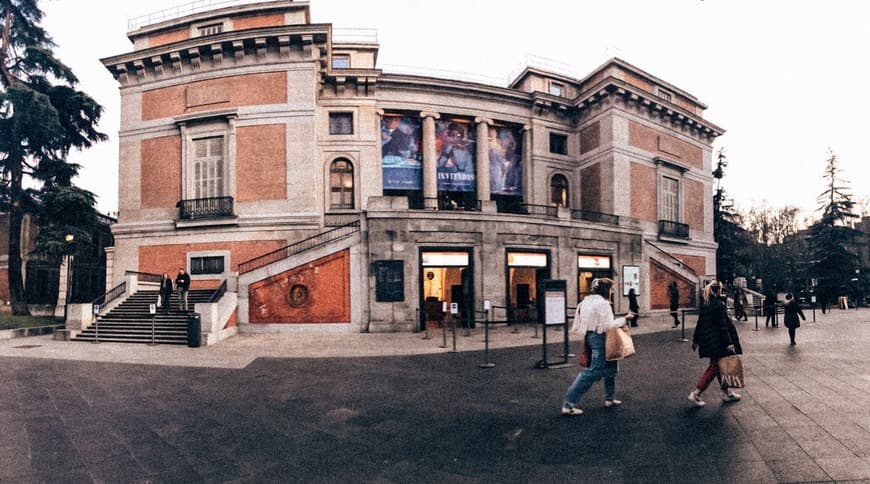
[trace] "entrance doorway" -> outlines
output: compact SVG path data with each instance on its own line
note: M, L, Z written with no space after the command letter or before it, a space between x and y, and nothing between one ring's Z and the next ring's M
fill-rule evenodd
M611 259L610 255L578 255L578 302L591 293L591 289L592 281L597 278L613 278Z
M537 290L542 281L550 278L549 261L549 253L543 252L507 251L507 294L508 320L520 323L537 321L536 301Z
M421 250L421 330L428 328L439 328L445 319L445 310L449 314L451 303L456 303L458 307L458 314L454 316L457 327L474 328L474 308L473 273L471 263L471 254L470 250Z

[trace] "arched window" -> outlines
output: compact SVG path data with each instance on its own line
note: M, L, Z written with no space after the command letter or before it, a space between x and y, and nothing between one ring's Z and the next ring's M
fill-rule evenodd
M552 176L550 184L551 194L551 203L556 206L569 207L569 187L567 178L564 175L556 174Z
M354 209L354 177L352 165L348 160L340 159L333 162L330 167L330 209Z

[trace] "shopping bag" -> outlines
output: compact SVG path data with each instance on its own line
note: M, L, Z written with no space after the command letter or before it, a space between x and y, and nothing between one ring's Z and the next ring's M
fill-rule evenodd
M162 307L162 296L160 295L158 295L156 306L157 307Z
M722 388L744 388L744 374L742 361L736 354L718 359L718 365Z
M635 349L629 328L625 325L620 327L607 330L605 336L605 349L607 361L617 361L631 356L635 354Z

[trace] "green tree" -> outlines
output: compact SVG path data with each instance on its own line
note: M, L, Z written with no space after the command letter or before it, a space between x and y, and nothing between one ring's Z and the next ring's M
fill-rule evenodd
M70 69L53 55L54 42L40 25L43 15L35 0L0 0L0 176L4 208L10 213L9 234L9 288L13 314L27 314L20 255L21 248L20 231L23 214L34 207L34 191L24 188L45 183L57 187L68 187L80 167L65 160L70 150L89 147L107 137L96 129L103 108L88 95L75 89L78 81Z
M836 297L849 291L850 277L859 265L858 257L849 249L856 239L856 233L851 224L859 216L853 212L855 206L847 185L839 176L840 171L836 154L829 150L829 155L824 173L825 189L818 197L819 206L817 210L822 217L810 227L810 236L809 240L812 253L811 272L818 282L817 292L821 303L826 304Z
M727 284L732 284L734 276L747 275L749 271L746 263L748 259L747 248L751 246L751 242L748 232L742 227L743 221L742 215L734 209L733 204L722 185L722 181L728 163L724 148L718 151L716 167L713 172L713 176L716 180L716 187L713 198L714 216L714 238L718 244L717 255L717 279Z

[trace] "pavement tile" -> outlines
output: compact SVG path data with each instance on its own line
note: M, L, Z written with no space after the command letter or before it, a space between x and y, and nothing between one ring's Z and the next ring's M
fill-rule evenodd
M728 483L741 484L746 483L761 484L774 483L778 482L777 478L767 464L762 461L727 461L717 464L724 481Z
M768 467L779 482L829 482L834 479L822 469L819 465L809 458L790 459L783 460L773 460L767 461Z
M849 458L820 458L815 460L819 466L833 479L840 481L866 479L870 479L870 463L865 459L854 457Z

